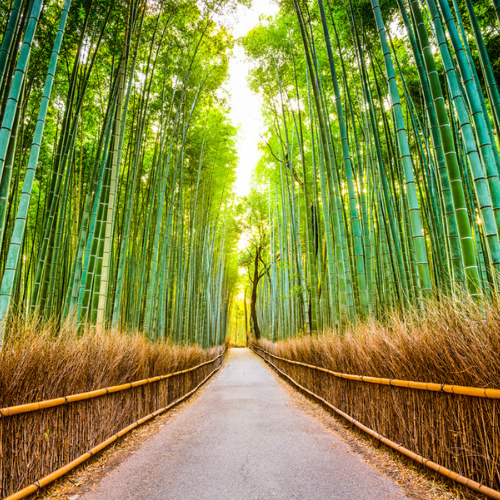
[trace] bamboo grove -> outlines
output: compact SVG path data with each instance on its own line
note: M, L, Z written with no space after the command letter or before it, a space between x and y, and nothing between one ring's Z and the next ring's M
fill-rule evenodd
M249 200L250 226L265 225L266 231L254 231L244 263L249 269L253 334L276 340L299 334L336 329L370 318L380 319L415 308L424 314L427 305L445 296L459 300L472 299L478 306L498 295L500 283L500 158L498 147L500 136L500 97L497 81L500 2L487 0L314 0L280 1L280 13L251 31L242 43L255 65L251 75L252 87L264 97L267 128L262 143L263 156L258 167L255 186Z
M15 0L0 4L3 37L0 52L0 303L1 339L8 330L9 319L36 315L57 325L71 321L77 329L87 323L98 329L143 330L148 337L211 346L224 341L235 268L229 261L236 235L229 215L236 162L235 129L229 122L227 105L220 89L227 75L228 58L233 42L232 35L212 18L235 6L228 2L190 2L163 0L94 1L90 0Z

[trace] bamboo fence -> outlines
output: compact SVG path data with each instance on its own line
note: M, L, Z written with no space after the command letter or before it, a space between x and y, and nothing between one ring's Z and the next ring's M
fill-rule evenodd
M492 498L500 499L500 469L498 420L500 412L500 390L488 389L387 379L339 373L317 366L277 356L252 343L251 348L281 374L302 390L317 399L361 429L385 444L414 460L455 481Z
M60 477L110 444L129 431L175 405L193 393L222 366L226 348L214 358L185 370L151 378L80 394L0 409L0 498L23 498ZM23 486L27 487L15 494Z

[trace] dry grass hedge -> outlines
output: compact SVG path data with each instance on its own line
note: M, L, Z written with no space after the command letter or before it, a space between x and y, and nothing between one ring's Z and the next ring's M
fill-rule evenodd
M274 344L265 340L260 341L261 347L277 356L327 368L333 371L359 375L478 387L500 388L500 304L487 305L484 311L469 303L458 304L450 300L429 308L427 315L415 312L404 320L394 317L384 324L369 322L349 331L341 339L338 335L326 334L315 337L304 337ZM370 428L417 453L469 478L500 491L500 401L442 393L391 387L340 379L315 370L272 359L273 363L299 383Z
M198 347L178 347L163 343L153 344L140 335L114 334L97 334L86 331L78 341L70 330L63 331L60 336L54 338L51 328L47 327L41 331L34 323L16 328L17 336L9 338L0 353L0 407L4 407L33 402L112 386L187 369L217 356L223 347L204 351ZM7 496L64 465L140 418L166 406L194 388L223 361L221 357L216 363L208 364L193 372L117 393L31 413L2 418L0 422L0 498Z

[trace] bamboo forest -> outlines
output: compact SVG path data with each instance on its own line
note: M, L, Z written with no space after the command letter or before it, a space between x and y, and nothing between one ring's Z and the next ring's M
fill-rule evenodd
M0 312L4 332L10 316L40 316L46 320L143 331L150 338L208 346L224 342L238 291L243 290L248 308L245 329L274 340L328 330L342 331L344 325L424 306L443 296L474 298L478 304L495 298L500 284L500 155L498 151L500 104L495 57L498 23L495 5L443 0L383 2L282 2L279 13L238 40L254 63L250 76L251 88L262 95L265 129L251 191L243 198L234 197L237 131L229 118L223 86L235 37L213 19L235 8L230 2L209 2L203 6L190 2L51 2L19 0L3 7L4 33L0 55L1 107L0 262L2 269ZM248 242L238 256L238 239Z
M382 416L374 417L346 384L343 403L320 382L325 375L299 371L317 367L338 377L371 376L415 381L485 391L498 387L500 371L500 0L0 0L0 398L2 418L10 407L154 377L195 371L178 386L175 398L188 397L223 364L229 346L249 347L283 375L328 405L339 404L342 412L417 454L473 481L456 480L491 498L500 498L498 394L452 411L443 403L432 417L407 416L430 403L425 399L388 399ZM62 438L49 449L42 441L24 442L24 449L38 449L42 466L24 478L22 456L7 458L3 477L0 469L0 498L53 471L42 464L64 464L89 448L68 455ZM87 439L93 446L131 422L108 411L113 424ZM453 413L441 445L410 427L435 428ZM19 436L26 427L0 429L0 466L8 435ZM143 394L145 406L133 421L159 409ZM474 422L463 443L457 433L467 430L463 421Z

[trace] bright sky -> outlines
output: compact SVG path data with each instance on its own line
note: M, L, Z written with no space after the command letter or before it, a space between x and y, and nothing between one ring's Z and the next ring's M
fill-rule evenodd
M258 144L263 126L263 120L261 110L262 102L259 96L255 94L249 89L247 81L248 74L251 64L246 61L244 49L237 44L234 49L234 54L229 63L229 69L230 77L226 87L230 94L230 104L231 108L230 117L234 125L239 128L238 141L237 145L239 160L235 190L237 196L243 196L249 193L252 173L259 158ZM269 0L253 0L251 9L239 5L233 30L236 39L244 36L259 23L259 19L261 15L269 16L277 14L279 7Z

